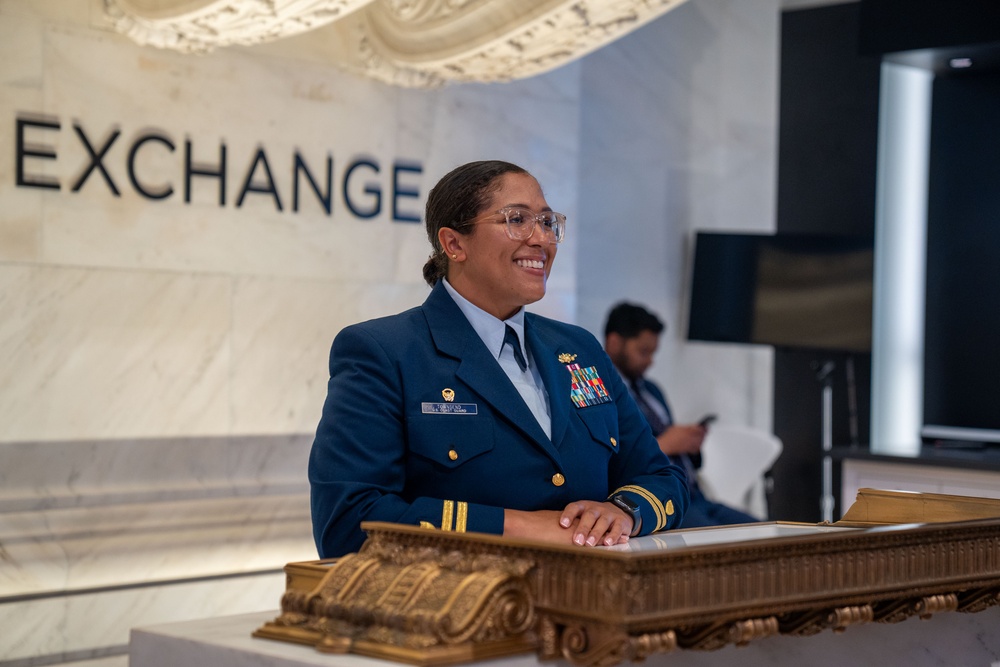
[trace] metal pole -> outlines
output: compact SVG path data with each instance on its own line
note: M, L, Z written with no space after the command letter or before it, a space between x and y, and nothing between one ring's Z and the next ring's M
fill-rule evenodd
M822 426L821 441L823 454L822 461L822 487L821 508L823 521L832 523L834 505L832 463L831 451L832 447L833 396L833 372L835 368L835 362L831 359L820 364L816 374L817 380L822 383Z
M832 449L832 407L833 393L832 384L828 377L824 382L822 393L822 419L823 425L822 442L823 454L822 466L822 517L825 522L832 523L834 506L832 460L830 453Z

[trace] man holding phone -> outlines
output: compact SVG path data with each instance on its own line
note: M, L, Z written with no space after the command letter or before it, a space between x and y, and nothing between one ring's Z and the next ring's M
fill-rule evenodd
M613 307L608 316L605 328L605 349L649 423L662 451L675 463L684 467L688 475L691 501L680 527L686 528L758 522L757 518L736 509L708 499L700 489L697 480L697 470L701 465L701 449L709 426L717 417L713 414L705 415L699 422L692 424L675 424L664 392L653 382L643 376L653 363L661 334L666 327L658 317L639 305L622 302Z

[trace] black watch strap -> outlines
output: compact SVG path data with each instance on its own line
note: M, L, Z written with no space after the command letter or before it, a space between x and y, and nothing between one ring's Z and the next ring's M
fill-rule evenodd
M615 493L607 500L622 510L631 517L633 524L631 531L633 535L637 532L640 526L640 508L638 504L627 496L621 493Z

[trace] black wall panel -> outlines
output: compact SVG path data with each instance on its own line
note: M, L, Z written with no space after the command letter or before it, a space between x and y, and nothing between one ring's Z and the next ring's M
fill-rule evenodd
M995 0L860 0L860 44L862 52L868 54L882 54L900 51L976 44L1000 40L1000 3Z
M777 232L874 236L879 81L880 63L877 57L858 55L859 8L856 2L814 9L785 12L782 19ZM825 362L833 360L833 445L851 444L853 429L865 443L869 429L870 356L776 350L774 374L774 433L782 440L785 450L772 469L773 489L768 497L771 519L814 522L821 520L822 431L822 385L816 374ZM848 367L853 365L857 409L856 418L849 408ZM839 500L838 485L833 495Z

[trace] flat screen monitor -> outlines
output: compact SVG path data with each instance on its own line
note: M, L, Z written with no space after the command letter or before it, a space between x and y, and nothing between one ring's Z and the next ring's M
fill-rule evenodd
M776 347L826 350L848 352L869 352L871 348L874 248L872 239L855 237L781 234L769 235L735 233L697 232L695 244L688 330L688 340L772 345Z

